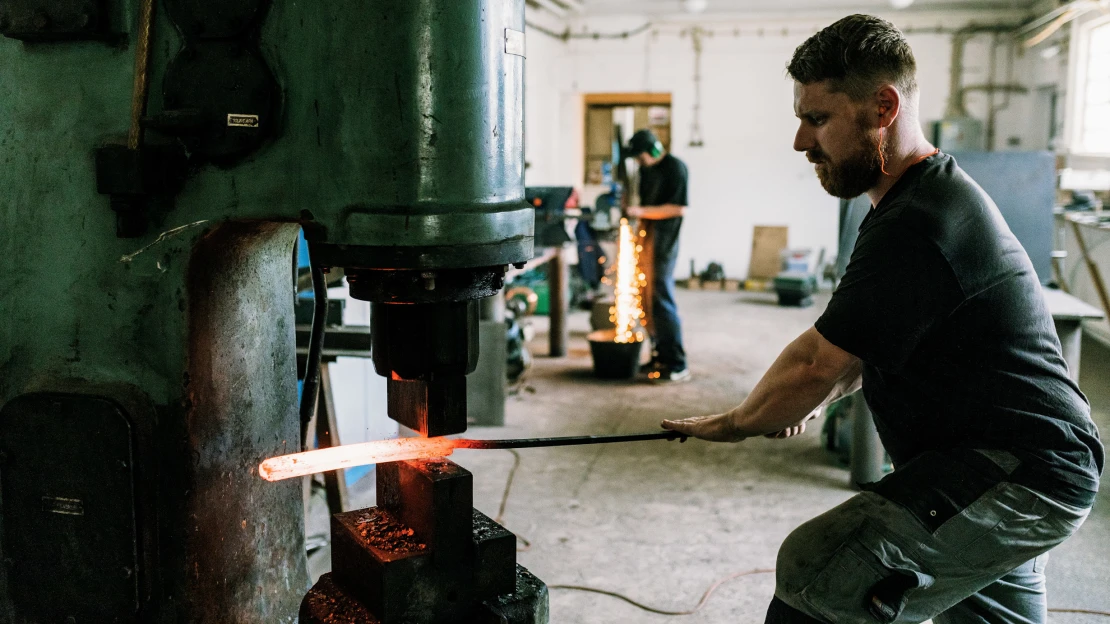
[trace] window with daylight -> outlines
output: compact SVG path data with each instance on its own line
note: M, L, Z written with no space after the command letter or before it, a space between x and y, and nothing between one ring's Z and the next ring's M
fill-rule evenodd
M1091 154L1110 154L1110 20L1103 21L1087 31L1083 87L1080 97L1080 115L1076 151Z

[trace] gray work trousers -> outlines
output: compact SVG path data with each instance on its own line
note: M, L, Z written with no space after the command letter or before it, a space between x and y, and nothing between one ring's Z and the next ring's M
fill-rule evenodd
M986 490L965 505L950 505L973 470L941 453L912 462L913 474L893 486L918 488L913 492L871 491L862 493L797 528L783 543L778 556L776 598L820 622L873 624L916 623L931 619L937 624L1045 624L1047 617L1044 573L1049 550L1075 533L1090 511L1064 504L1030 488L1007 481L979 481ZM1012 454L1001 461L1009 473L1013 469ZM989 451L978 455L999 457L999 451Z

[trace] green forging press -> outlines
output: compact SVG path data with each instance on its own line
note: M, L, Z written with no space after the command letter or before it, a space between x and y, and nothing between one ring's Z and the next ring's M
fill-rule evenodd
M465 431L465 375L477 362L477 300L499 291L506 266L532 258L533 213L523 199L524 1L506 0L0 0L0 275L0 622L203 622L249 624L295 621L308 589L301 485L263 482L255 471L260 460L301 448L294 334L294 243L302 227L317 269L343 268L354 296L371 302L375 368L389 379L389 416L426 436ZM431 607L405 596L384 621L461 621L482 596L465 594ZM546 621L546 590L539 584L529 618L499 621Z

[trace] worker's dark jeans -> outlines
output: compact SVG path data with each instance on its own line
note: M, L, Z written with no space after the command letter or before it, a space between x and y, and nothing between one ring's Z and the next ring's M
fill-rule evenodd
M900 624L932 620L937 624L1045 624L1047 613L1044 573L1050 550L1073 534L1083 522L1090 510L1073 507L1010 480L1021 463L1010 453L995 451L956 450L926 453L908 462L870 490L800 526L784 541L778 556L776 598L765 621L775 624L808 624L815 622ZM981 469L985 457L995 468Z
M682 218L655 221L652 225L653 247L652 319L653 330L654 358L657 363L673 370L681 370L686 368L686 354L683 346L681 326L675 295L674 271L678 256L678 239Z

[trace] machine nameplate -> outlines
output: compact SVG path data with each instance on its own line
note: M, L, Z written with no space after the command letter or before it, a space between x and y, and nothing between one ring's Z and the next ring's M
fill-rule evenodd
M80 499L44 496L42 499L42 507L43 511L56 514L82 516L84 515L84 507L83 503Z
M251 114L227 114L227 127L257 128L260 124L259 116Z
M525 57L525 33L521 31L517 31L512 29L505 29L505 53Z

